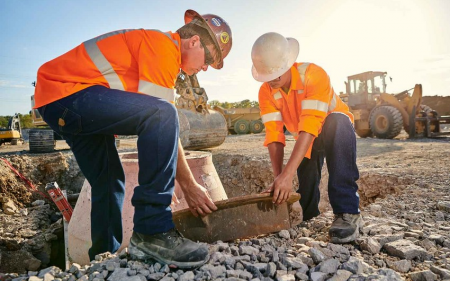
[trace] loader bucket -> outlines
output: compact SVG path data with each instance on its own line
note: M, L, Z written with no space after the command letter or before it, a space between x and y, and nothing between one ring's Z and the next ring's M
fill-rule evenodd
M224 142L228 132L226 120L222 114L214 110L209 109L207 113L200 113L185 109L178 109L180 128L180 138L183 148L191 150L204 149L219 146Z

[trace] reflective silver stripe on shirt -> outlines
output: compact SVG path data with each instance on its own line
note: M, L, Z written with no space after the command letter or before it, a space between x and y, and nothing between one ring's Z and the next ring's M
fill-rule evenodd
M299 72L301 80L303 85L305 84L305 75L307 67L311 64L309 63L303 63L297 67L297 69Z
M117 74L109 62L100 50L97 44L97 42L112 36L119 34L124 34L127 32L135 30L136 29L125 29L107 33L94 38L85 42L84 43L86 51L92 61L108 83L110 88L113 89L125 90L124 86L122 82ZM178 41L172 39L171 34L157 30L150 30L159 32L165 35L178 47ZM160 97L168 100L168 95L164 95ZM173 101L174 97L170 100Z
M134 29L122 29L124 30L119 30L107 33L96 37L87 41L91 41L94 40L96 42L100 41L109 37L119 34L124 34L130 31L136 30Z
M273 96L275 100L283 98L282 97L282 93L281 95L280 91L277 91Z
M100 72L108 83L111 89L115 89L124 90L123 84L119 77L109 62L101 52L97 45L95 39L91 39L91 40L84 42L85 48L90 58Z
M328 104L324 102L317 100L303 100L302 103L302 110L316 110L321 111L327 113L328 111Z
M125 30L121 30L108 33L99 36L84 42L85 49L89 56L92 61L108 83L110 88L113 89L125 90L122 82L117 74L109 62L100 50L97 44L97 42L112 36L119 34L123 34L134 29L127 29Z
M301 90L297 90L297 94L303 94L304 92L304 91L302 88Z
M330 103L328 111L331 112L335 109L337 101L336 99L338 98L336 94L334 92L333 97Z
M167 101L172 102L175 100L175 94L174 89L166 88L147 81L141 80L139 80L139 85L138 92L146 94L155 97L167 100Z
M282 116L280 112L273 112L271 113L265 114L261 116L263 123L265 123L273 121L283 121Z
M170 34L170 33L160 31L160 30L153 29L149 29L149 31L154 31L159 32L165 35L177 46L179 46L178 41L173 39L172 38Z

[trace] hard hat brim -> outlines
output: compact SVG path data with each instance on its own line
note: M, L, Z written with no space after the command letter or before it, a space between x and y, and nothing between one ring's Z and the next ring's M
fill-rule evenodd
M214 33L205 20L200 14L193 10L189 9L185 11L184 20L186 25L196 18L202 21L203 25L202 27L204 27L208 32L214 43L215 48L219 56L219 60L214 63L210 66L216 69L221 69L223 66L223 57L220 46Z
M295 62L298 56L299 52L299 42L294 38L287 37L286 39L287 39L289 47L289 51L288 58L286 65L274 72L269 74L261 74L257 72L256 68L252 64L252 73L253 77L256 81L263 82L267 82L279 77L280 76L289 70Z

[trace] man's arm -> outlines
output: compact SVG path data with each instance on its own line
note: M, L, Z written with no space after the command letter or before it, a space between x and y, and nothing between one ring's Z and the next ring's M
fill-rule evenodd
M266 192L273 192L273 202L276 204L282 204L287 200L292 189L293 178L299 165L305 156L308 149L314 139L314 136L305 132L300 132L292 153L284 169L281 170L283 159L283 154L279 152L279 145L276 143L269 144L269 152L274 172L275 180ZM277 176L276 172L278 171L282 171ZM274 145L272 149L270 145ZM273 160L277 161L275 164ZM281 154L281 160L279 159Z
M273 173L275 178L281 173L282 169L284 154L284 146L282 143L278 142L275 142L268 144L268 149L272 165Z
M176 175L176 179L180 185L181 189L193 215L197 217L199 215L203 216L217 210L217 208L213 202L207 191L204 187L197 183L188 165L184 154L184 150L181 144L180 140L177 141L179 142L178 149L178 158Z

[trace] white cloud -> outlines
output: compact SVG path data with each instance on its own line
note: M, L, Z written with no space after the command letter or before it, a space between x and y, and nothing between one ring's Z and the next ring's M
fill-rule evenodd
M17 83L7 80L0 80L0 87L13 88L33 88L31 87L33 86L22 83Z

